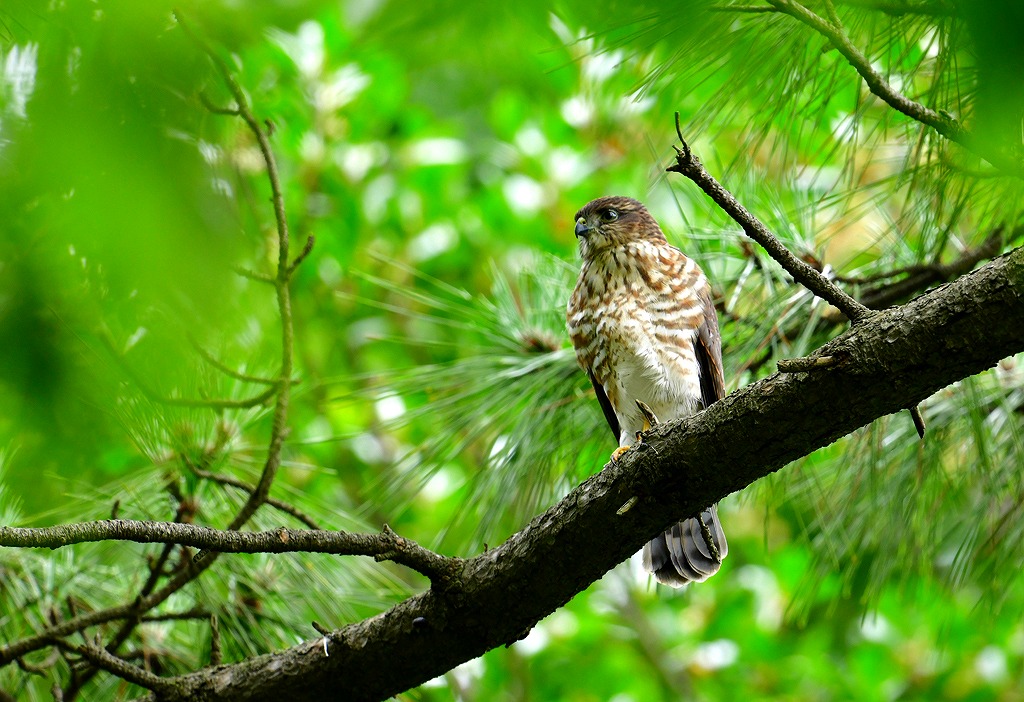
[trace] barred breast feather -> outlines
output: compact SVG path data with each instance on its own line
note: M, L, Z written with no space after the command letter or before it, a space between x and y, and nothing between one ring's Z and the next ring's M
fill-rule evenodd
M608 250L585 262L567 309L568 329L580 364L604 390L616 420L613 430L619 443L627 446L644 422L633 400L642 398L662 421L681 416L704 404L701 388L701 370L697 360L698 328L708 323L709 285L699 266L672 246L642 240L628 243L617 249Z

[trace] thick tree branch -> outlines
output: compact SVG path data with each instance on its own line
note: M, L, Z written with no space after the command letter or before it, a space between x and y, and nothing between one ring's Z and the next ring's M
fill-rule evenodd
M186 523L125 520L106 520L36 528L20 528L0 526L0 546L56 549L75 544L111 540L182 545L222 553L270 553L311 552L328 554L373 556L378 561L388 560L410 567L427 576L435 583L445 583L458 569L458 560L444 557L398 535L386 525L379 535L338 531L281 529L259 532L223 531Z
M559 608L669 524L707 506L877 418L913 405L949 384L993 366L999 360L1024 348L1024 251L1020 248L903 306L877 313L822 347L815 355L841 357L844 362L826 370L777 374L735 392L697 415L661 425L645 437L642 449L631 451L582 485L501 546L463 563L458 587L426 591L377 616L332 633L327 657L321 637L285 651L170 679L175 691L160 694L164 700L316 700L342 692L349 700L378 700L422 683L487 650L520 639L543 617ZM633 506L619 515L620 508L633 499Z

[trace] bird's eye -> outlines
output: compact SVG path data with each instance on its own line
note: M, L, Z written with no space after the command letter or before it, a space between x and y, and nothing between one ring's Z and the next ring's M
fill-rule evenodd
M602 212L601 216L602 220L608 222L612 222L618 219L619 213L614 209L609 209Z

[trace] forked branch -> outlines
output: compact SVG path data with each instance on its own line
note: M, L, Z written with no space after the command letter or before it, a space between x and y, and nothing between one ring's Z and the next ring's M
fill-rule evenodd
M180 26L210 58L237 104L233 108L217 108L202 94L200 98L214 113L240 117L255 136L267 168L277 234L277 265L273 275L254 273L250 276L274 286L281 326L281 365L276 377L257 381L269 385L266 391L246 400L185 400L173 398L159 398L172 404L205 407L217 410L243 408L274 401L273 417L265 462L257 485L252 489L246 502L226 528L231 532L244 526L261 506L268 503L270 489L279 468L286 435L293 366L293 332L289 282L298 265L312 250L311 238L297 258L290 262L288 227L279 172L270 144L268 132L255 116L243 91L224 61L208 43L183 20L179 13L174 14ZM161 567L152 569L150 579L136 597L122 605L85 613L72 611L67 619L56 618L35 635L0 645L0 666L12 662L31 652L56 645L81 656L92 665L73 680L62 694L65 699L75 698L84 683L100 668L154 690L162 690L157 681L141 675L130 664L117 657L116 652L136 625L148 612L167 600L216 562L218 553L197 563L186 562L171 573L165 573ZM78 650L65 638L94 626L121 621L118 633L105 645ZM427 572L434 561L404 539L382 535L381 550L396 553L395 560L404 559L411 565L420 563ZM194 527L175 523L149 523L149 528L175 531ZM168 578L161 587L157 583L161 578ZM145 393L148 386L138 383ZM166 548L162 560L170 553Z

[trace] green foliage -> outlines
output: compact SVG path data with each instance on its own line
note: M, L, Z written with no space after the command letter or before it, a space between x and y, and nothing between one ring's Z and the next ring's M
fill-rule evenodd
M325 527L371 532L384 524L446 554L471 556L502 541L604 463L613 441L564 335L564 305L575 276L571 214L592 197L619 192L644 199L672 240L701 263L713 282L723 327L727 385L731 390L772 372L776 359L806 354L841 329L824 305L789 280L692 186L665 177L678 109L684 134L711 170L794 251L861 282L908 266L950 261L1002 228L1004 248L1021 243L1021 183L872 97L844 58L809 29L783 14L710 11L704 3L532 2L505 5L438 2L196 4L180 8L230 66L261 119L270 121L296 255L308 235L317 243L292 282L297 376L282 470L271 492ZM197 477L194 467L256 483L272 426L269 405L217 410L167 405L159 399L254 397L267 385L223 374L218 363L248 376L273 377L280 363L280 325L272 287L237 272L269 273L278 254L264 162L242 121L207 110L233 102L209 62L161 3L60 3L44 16L26 2L2 10L0 109L0 524L24 526L107 518L184 519L223 529L245 499L240 490ZM635 564L618 569L543 622L525 642L495 651L405 696L410 699L893 699L1012 699L1024 675L1021 578L1024 368L1019 357L938 393L922 406L930 433L920 444L907 415L884 418L730 499L721 506L732 549L719 577L679 594L648 587ZM295 554L226 557L153 614L203 610L199 620L144 622L123 648L159 674L183 673L209 663L210 615L217 615L227 663L313 638L312 619L334 628L374 614L425 585L420 575L364 559ZM970 126L1020 124L1020 106L994 98L1020 88L1016 44L987 49L1005 3L980 3L967 14L889 13L850 2L838 6L845 30L882 75L905 94ZM161 547L102 543L47 552L0 551L0 643L31 636L51 619L132 601ZM0 689L23 699L45 699L54 680L67 684L68 658L42 650L27 657L43 674L0 668ZM138 689L101 674L86 687L83 698L131 698ZM300 526L296 517L264 507L249 527ZM109 642L116 624L89 629ZM890 279L849 284L858 293Z
M488 543L500 543L602 462L601 451L580 451L580 437L608 434L601 417L577 400L587 394L588 381L577 369L573 352L564 346L564 292L571 283L572 270L561 261L539 261L521 273L515 283L496 270L493 298L473 297L438 280L426 280L422 292L375 278L382 291L404 302L389 306L392 311L412 316L429 345L441 346L443 354L451 342L440 339L458 337L458 356L453 360L392 372L374 389L380 402L416 403L409 410L383 425L388 433L408 434L409 452L383 467L378 481L367 493L376 511L398 516L422 494L448 497L453 510L438 522L418 516L407 526L417 537L446 551L471 552ZM426 510L437 509L427 497Z

